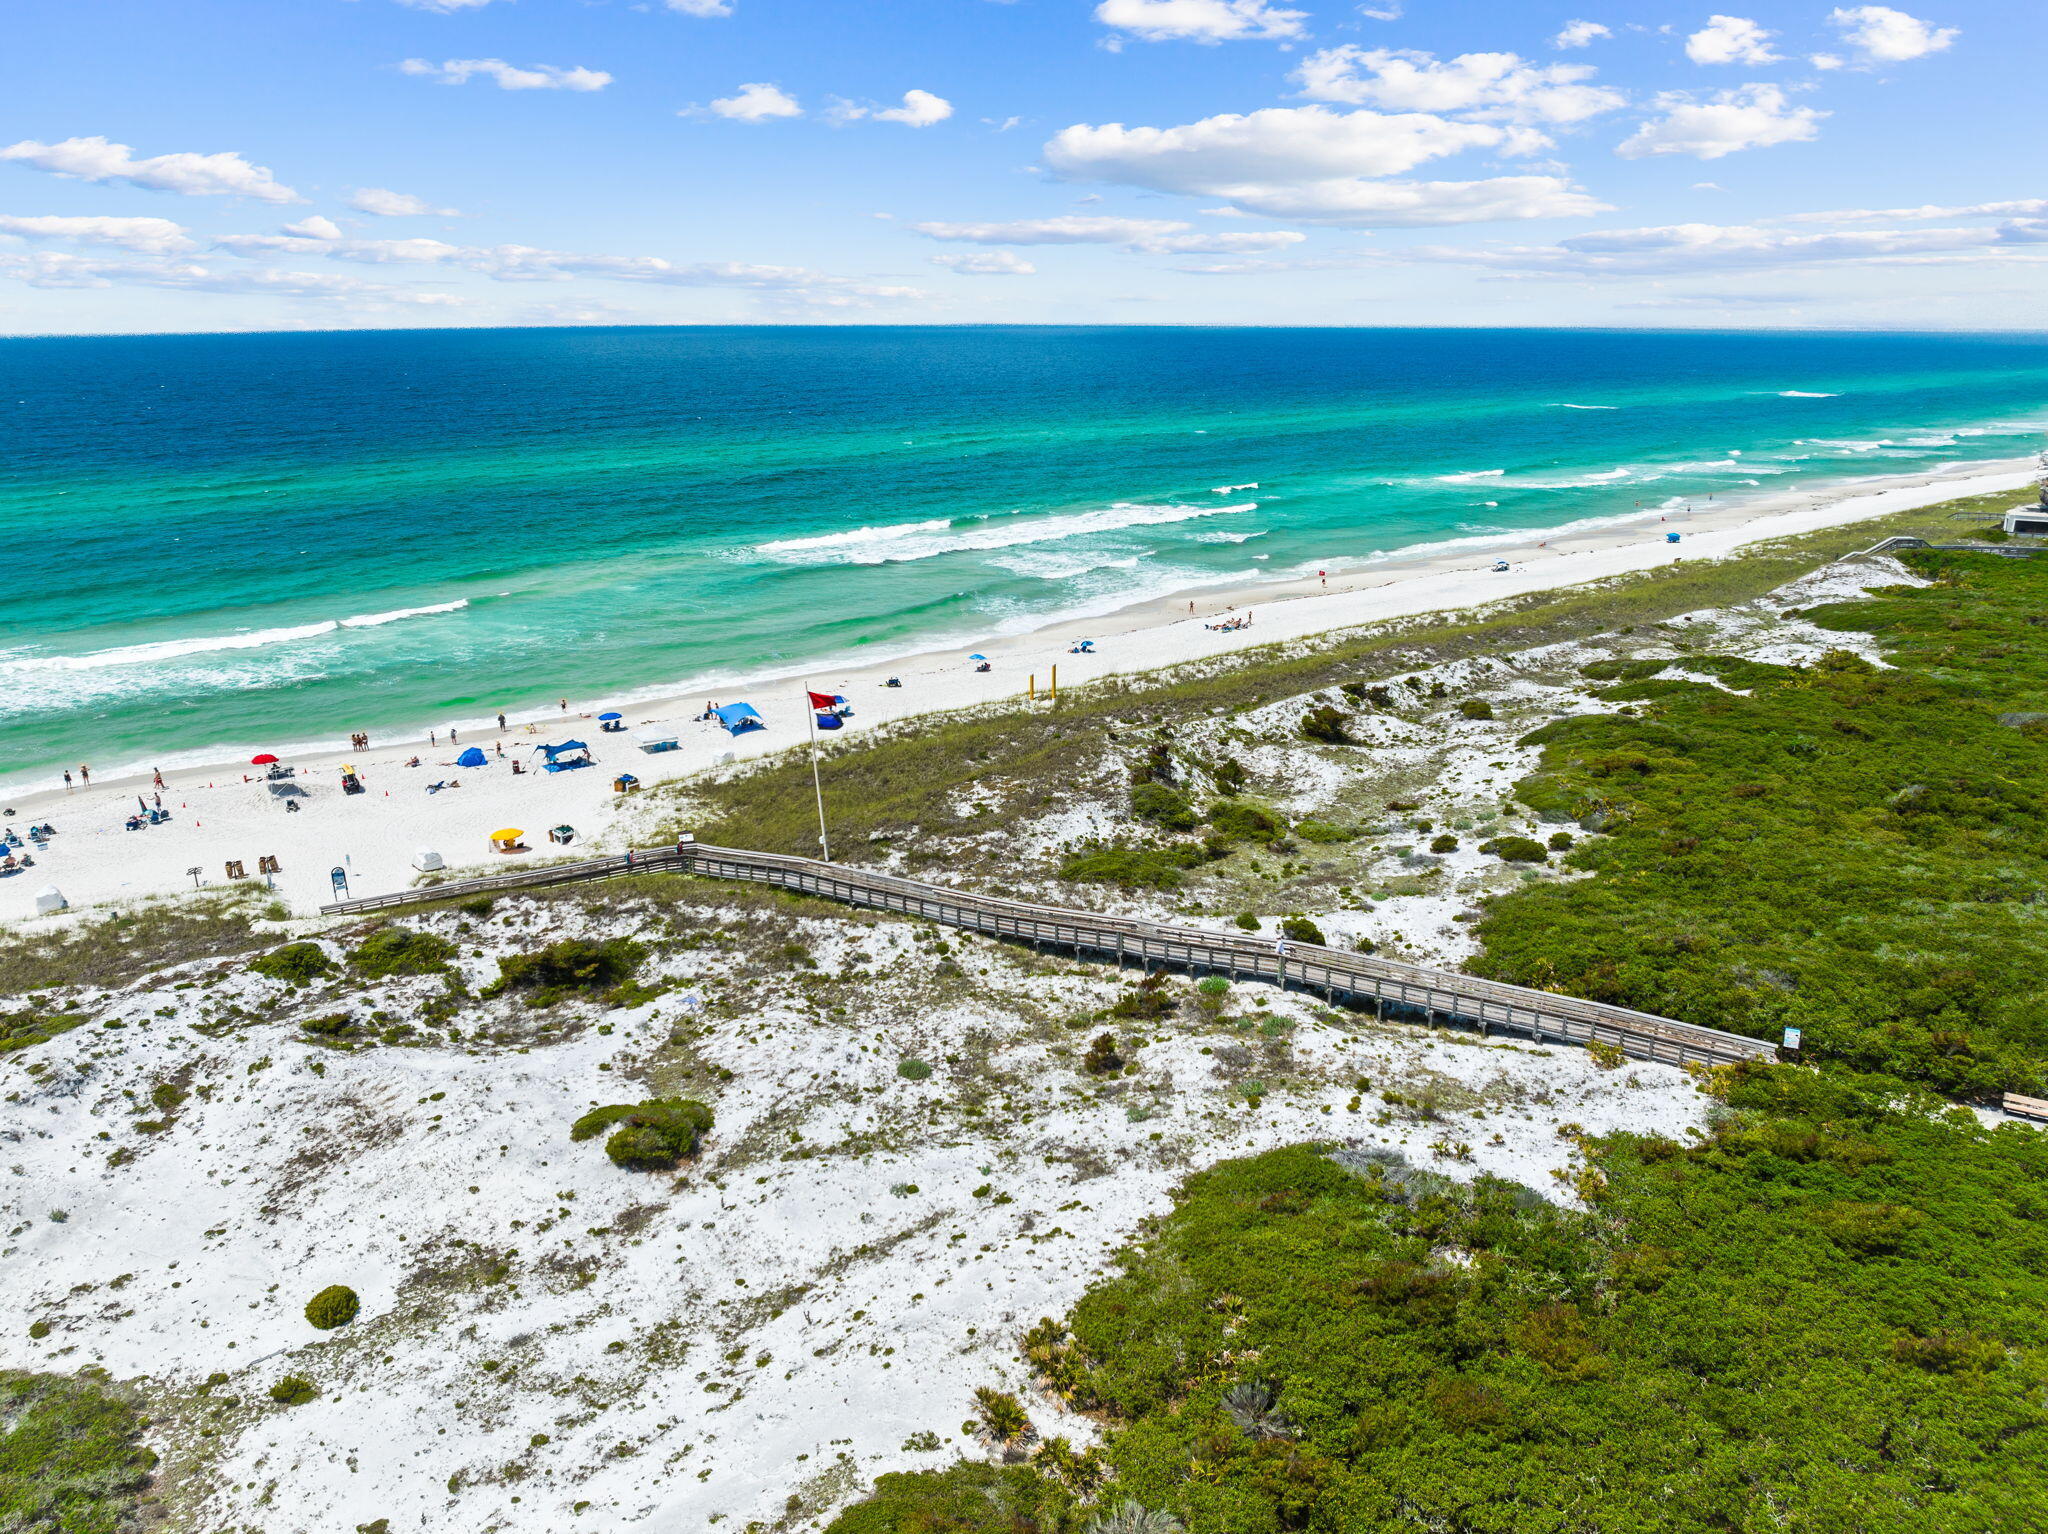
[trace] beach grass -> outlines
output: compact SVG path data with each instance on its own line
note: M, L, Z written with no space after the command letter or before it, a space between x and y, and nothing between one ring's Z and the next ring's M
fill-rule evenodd
M229 957L257 949L276 939L255 929L269 901L262 888L244 888L153 900L55 930L29 933L0 931L0 995L26 995L68 987L115 988L164 969L196 960Z
M1057 706L998 705L904 721L849 744L821 749L819 770L838 859L858 861L867 849L894 841L913 866L930 838L987 830L991 822L986 796L970 792L997 779L1045 802L1086 771L1105 739L1174 724L1194 710L1229 713L1350 681L1368 681L1455 659L1559 643L1664 621L1682 613L1749 601L1834 560L1902 534L1950 541L1969 534L1971 521L2008 508L2014 495L2006 490L1754 545L1732 558L1687 561L1565 589L1536 593L1468 611L1426 615L1093 682L1061 693ZM705 842L792 854L817 853L817 816L808 755L794 748L715 781L697 780L664 790L682 800L674 829L694 831Z

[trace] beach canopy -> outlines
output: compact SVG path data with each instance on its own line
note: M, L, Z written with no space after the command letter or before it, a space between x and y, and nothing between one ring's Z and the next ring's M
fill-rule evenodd
M523 831L516 828L508 828L495 831L488 838L494 842L517 842L523 835Z
M545 753L552 759L556 754L573 751L588 751L588 744L579 740L572 739L555 745L544 744L536 745L533 749Z
M456 760L456 765L468 768L482 767L488 765L488 758L480 748L473 746L464 750Z
M765 727L758 713L751 705L741 702L721 706L713 711L718 720L735 736L750 730L761 729Z
M843 728L843 720L835 713L826 713L822 712L815 715L816 726L820 729L829 730L835 730Z
M607 721L618 720L623 717L621 713L613 711L599 714L598 717L600 721Z
M275 755L267 752L258 754L251 759L251 765L268 765L277 763L280 759Z

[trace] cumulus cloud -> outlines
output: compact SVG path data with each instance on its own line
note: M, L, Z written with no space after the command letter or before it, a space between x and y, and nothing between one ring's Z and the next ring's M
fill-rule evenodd
M1572 123L1624 106L1626 99L1619 91L1583 84L1597 72L1585 65L1529 65L1514 53L1472 53L1441 61L1426 52L1341 46L1311 54L1294 74L1309 99L1414 112L1463 112L1521 122Z
M1291 39L1304 36L1305 12L1282 8L1268 0L1101 0L1093 14L1098 22L1148 42L1186 40L1209 45L1228 40Z
M1862 62L1870 64L1904 62L1947 49L1959 34L1959 29L1939 27L1895 9L1877 4L1835 8L1827 18Z
M992 245L1102 244L1120 246L1130 251L1155 254L1220 253L1275 250L1301 242L1307 237L1295 231L1191 232L1194 227L1183 221L1100 216L1065 215L1043 219L973 223L924 222L912 226L915 231L934 239Z
M0 216L0 233L27 239L64 241L73 243L112 246L144 254L166 255L192 251L199 247L183 226L166 219L149 217L77 216Z
M1559 49L1584 48L1595 40L1613 36L1611 29L1605 25L1585 20L1569 20L1552 40L1552 47Z
M950 102L928 91L913 89L905 93L901 107L881 108L871 102L863 103L836 97L825 114L836 124L866 119L894 122L916 128L929 127L952 116L954 110Z
M927 258L931 263L963 275L1016 276L1036 274L1036 266L1008 251L988 251L937 255Z
M436 63L420 58L408 58L397 66L403 74L433 79L446 85L461 85L478 76L490 80L505 90L566 90L576 92L597 92L613 82L612 74L583 67L563 67L551 65L514 66L501 59L452 59Z
M2048 215L2048 199L2035 198L1988 202L1966 205L1934 205L1876 210L1866 209L1843 209L1788 215L1782 221L1793 223L1844 223L1878 221L1907 221L1955 218L2012 216L2029 217Z
M681 115L713 115L737 121L753 123L803 116L803 109L796 99L772 83L752 82L742 84L733 96L713 99L706 107L686 109Z
M730 0L664 0L665 9L675 13L705 19L726 17L734 14L735 7Z
M343 230L330 219L316 214L283 226L283 234L290 236L320 240L337 240L343 237Z
M1398 182L1369 179L1397 175L1426 161L1469 148L1522 148L1528 130L1419 114L1341 113L1317 106L1220 115L1173 128L1077 125L1064 129L1044 146L1048 169L1065 179L1111 182L1167 192L1221 197L1242 209L1280 219L1363 227L1445 224L1495 219L1581 215L1605 211L1605 206L1554 176L1505 177L1475 182Z
M71 138L52 144L26 139L0 150L0 158L64 177L96 182L120 181L139 187L196 196L213 195L243 196L276 204L302 201L292 189L277 182L269 169L252 164L237 153L173 153L138 159L130 146L95 136Z
M1830 114L1813 108L1791 106L1784 90L1774 85L1752 84L1702 97L1686 92L1662 92L1653 103L1664 115L1644 124L1616 149L1626 159L1681 154L1711 161L1741 150L1815 139L1819 121Z
M43 289L103 289L118 286L137 286L198 292L229 293L422 306L457 306L469 301L453 294L409 291L338 274L298 272L241 266L224 269L188 262L120 262L43 251L29 256L0 255L0 275Z
M348 200L348 206L354 210L379 217L414 216L456 216L459 210L435 207L419 197L382 188L366 187L357 189Z
M1487 248L1419 247L1403 254L1402 259L1473 266L1520 274L1582 277L1602 275L1651 276L1693 272L1790 268L1823 265L1912 265L2000 262L2037 263L2048 259L2048 252L2033 248L2048 242L2048 222L2019 220L1994 228L1955 228L1797 233L1757 226L1724 226L1700 223L1597 232L1568 238L1553 245Z
M1687 38L1685 52L1692 62L1703 65L1752 64L1758 65L1778 62L1782 57L1769 47L1768 39L1776 35L1751 19L1715 14L1710 17L1707 25Z

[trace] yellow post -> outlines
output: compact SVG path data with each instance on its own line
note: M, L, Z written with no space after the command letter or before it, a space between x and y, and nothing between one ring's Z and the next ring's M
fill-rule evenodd
M1050 698L1052 702L1057 703L1057 664L1051 668L1051 675Z
M1036 681L1035 674L1032 674L1030 678L1028 695L1031 700L1035 701L1036 693Z

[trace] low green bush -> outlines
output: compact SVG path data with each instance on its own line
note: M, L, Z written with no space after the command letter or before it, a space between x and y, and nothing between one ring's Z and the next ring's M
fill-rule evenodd
M614 1131L606 1142L607 1155L616 1164L633 1170L664 1169L697 1152L702 1136L714 1126L713 1111L701 1102L687 1099L655 1099L636 1104L601 1107L579 1117L571 1127L571 1141L586 1141L609 1129Z
M1150 822L1170 831L1188 831L1197 827L1198 818L1191 800L1184 792L1158 782L1144 782L1133 785L1130 795L1132 813L1139 819Z
M1247 911L1238 914L1234 919L1234 924L1243 931L1253 932L1260 930L1261 924L1260 918L1254 913Z
M1491 720L1496 717L1492 704L1485 699L1466 699L1458 703L1458 711L1466 720Z
M1459 840L1457 836L1447 833L1436 835L1429 844L1431 852L1441 854L1449 853L1457 850L1459 846Z
M134 1396L88 1369L74 1377L0 1370L0 1529L19 1534L121 1534L143 1527L138 1505L158 1458L140 1442L146 1421Z
M269 1388L268 1395L272 1400L288 1406L306 1404L319 1397L320 1392L310 1380L298 1375L285 1375Z
M1286 940L1322 945L1327 941L1316 923L1304 916L1295 915L1284 918L1280 925L1281 934Z
M1294 833L1301 841L1322 844L1338 844L1356 840L1361 833L1356 829L1314 819L1306 819L1295 824Z
M1187 842L1161 847L1134 847L1121 844L1098 844L1072 852L1062 861L1060 876L1068 881L1112 884L1128 888L1173 888L1181 884L1185 871L1210 861L1204 848Z
M1206 818L1220 835L1236 840L1263 843L1279 841L1286 833L1286 824L1271 812L1238 800L1229 800L1211 804Z
M305 985L331 971L334 966L324 950L315 943L301 941L262 955L249 962L248 969L267 977L292 984Z
M344 1285L330 1285L313 1296L306 1305L304 1314L308 1323L319 1330L332 1330L352 1322L359 1314L360 1302L356 1292Z
M898 1076L906 1080L921 1081L930 1078L933 1073L933 1067L927 1062L914 1058L907 1058L899 1062L896 1069Z
M1547 852L1542 844L1529 837L1518 835L1505 835L1483 842L1478 849L1483 853L1499 857L1504 861L1518 863L1539 863L1547 861Z
M1345 712L1333 706L1321 705L1307 711L1300 721L1299 730L1304 738L1313 742L1337 745L1357 744L1347 729L1349 717Z
M648 953L644 945L627 938L616 937L599 941L577 938L563 939L532 953L515 955L499 960L499 977L482 994L493 997L508 991L527 991L530 1006L549 1005L570 993L607 992L629 981Z
M437 974L447 971L449 959L457 952L455 944L434 934L396 926L387 926L372 932L346 957L350 968L366 978Z
M1119 1050L1115 1034L1104 1032L1092 1040L1083 1060L1083 1068L1088 1074L1102 1075L1122 1072L1126 1062Z

